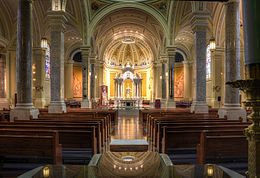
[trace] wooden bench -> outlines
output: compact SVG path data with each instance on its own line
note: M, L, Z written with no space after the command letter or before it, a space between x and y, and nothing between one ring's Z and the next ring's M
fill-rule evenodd
M197 163L202 164L209 163L213 163L234 162L243 162L247 161L248 151L248 145L246 137L243 135L235 135L237 134L229 135L216 135L205 132L201 132L200 142L197 146Z
M20 159L24 159L29 160L33 162L40 162L44 159L48 159L50 164L62 164L61 147L59 143L59 136L57 131L36 130L20 129L22 130L14 129L0 129L0 156L4 161L9 158L13 158L17 160Z

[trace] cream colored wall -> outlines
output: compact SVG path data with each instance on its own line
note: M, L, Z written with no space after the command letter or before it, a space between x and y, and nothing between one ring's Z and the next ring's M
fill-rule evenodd
M14 107L15 98L16 88L16 54L15 50L9 50L7 53L7 71L7 98L11 107Z

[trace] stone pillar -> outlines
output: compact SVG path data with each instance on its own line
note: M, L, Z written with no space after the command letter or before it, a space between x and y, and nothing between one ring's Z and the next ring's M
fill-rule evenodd
M73 99L73 66L74 62L73 60L69 60L65 65L65 98L68 99Z
M95 100L95 65L96 64L92 63L90 65L90 70L91 74L90 79L90 94L91 100Z
M184 61L183 60L184 76L184 99L190 101L191 99L191 94L192 84L191 75L191 71L190 67L191 61L186 61L188 60Z
M28 120L31 118L38 118L39 110L34 107L32 101L32 0L18 0L18 9L17 28L18 26L17 33L17 52L16 67L17 89L17 104L15 108L11 111L10 116L10 120L12 121L15 119L24 120Z
M118 85L116 77L114 80L114 98L115 100L118 96Z
M225 50L225 82L240 80L240 19L239 4L239 0L231 0L233 1L228 1L225 5L226 14L230 15L226 15L225 28L225 36L226 41ZM218 112L219 117L222 118L227 117L228 120L239 120L241 117L245 122L246 118L246 111L240 107L239 98L239 89L226 85L225 88L225 100L223 108L220 108Z
M0 54L0 110L7 109L9 109L9 105L6 97L6 79L5 75L6 75L5 73L6 63L4 55Z
M89 108L91 107L89 99L88 86L89 88L89 59L90 47L86 46L82 46L84 47L81 47L82 58L83 62L82 71L82 90L83 88L82 95L83 95L82 97L81 108Z
M166 67L167 57L168 56L164 55L162 56L161 57L162 64L161 69L161 78L160 76L161 80L161 107L164 108L166 107Z
M123 88L122 83L123 83L123 79L119 78L118 81L118 98L122 98L122 92Z
M206 57L207 39L208 21L209 15L203 12L201 12L193 15L192 22L191 20L192 28L194 33L195 41L195 48L196 56L194 64L195 76L196 81L195 84L195 95L192 103L191 110L192 113L208 113L208 106L206 102Z
M98 60L95 65L96 69L97 76L96 83L96 97L99 98L100 98L100 92L101 94L100 87L102 84L103 86L103 61Z
M67 20L63 11L48 11L48 16L50 24L51 32L51 43L50 48L51 46L50 55L51 77L51 101L47 111L50 113L65 113L67 112L66 107L64 100L64 38L65 24Z
M167 104L167 108L176 108L176 105L174 99L174 76L175 74L174 70L175 58L176 52L174 48L170 47L168 49L167 47L168 59L168 95Z
M45 50L41 48L36 48L33 50L33 54L35 63L35 69L36 67L35 74L35 84L34 88L35 92L35 106L39 108L44 108L46 104L44 93L44 89L45 73Z
M249 102L252 101L252 105L254 105L254 112L250 115L249 119L253 120L253 124L248 127L245 132L248 140L248 170L249 178L259 178L260 176L260 121L260 109L259 104L260 98L259 91L258 92L255 90L259 89L260 71L260 35L259 31L260 25L260 0L251 0L249 1L243 1L243 18L244 36L244 40L246 45L244 46L245 50L245 64L246 78L248 81L248 83L252 83L250 81L257 79L258 81L258 85L248 85L252 87L252 96L249 95L247 99Z

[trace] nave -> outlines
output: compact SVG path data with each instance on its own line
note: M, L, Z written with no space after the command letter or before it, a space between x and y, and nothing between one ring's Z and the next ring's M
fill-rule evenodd
M1 167L0 176L5 177L15 177L24 174L20 177L43 177L44 170L48 170L52 177L136 177L140 176L151 177L208 177L208 169L213 170L213 177L239 177L246 174L247 168L247 141L242 131L251 123L239 121L231 121L217 118L216 111L212 110L207 114L190 114L187 109L178 108L174 110L154 109L119 111L115 110L101 110L69 109L69 113L59 114L49 114L43 109L38 119L26 121L16 120L12 122L1 120L0 138L1 142ZM119 145L113 146L113 153L110 149L114 140L118 141ZM149 143L147 147L141 144L145 142Z

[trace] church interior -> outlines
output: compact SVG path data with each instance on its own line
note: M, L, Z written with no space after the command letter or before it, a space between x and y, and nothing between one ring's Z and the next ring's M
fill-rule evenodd
M66 178L134 177L169 178L255 178L260 177L260 34L258 30L260 26L260 2L256 0L214 0L210 1L172 0L0 0L0 160L0 177L7 178L15 177L24 178Z

